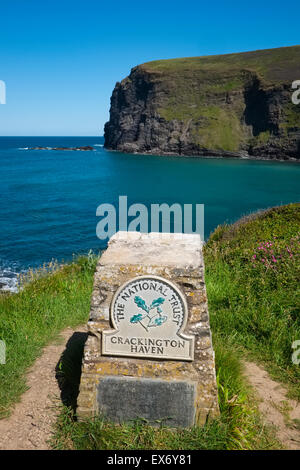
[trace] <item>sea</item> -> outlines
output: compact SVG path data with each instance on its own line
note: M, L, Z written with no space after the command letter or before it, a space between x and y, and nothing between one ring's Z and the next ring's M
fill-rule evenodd
M96 253L105 248L107 241L98 239L95 230L100 217L96 215L97 207L102 204L111 204L118 209L119 196L127 196L128 204L141 203L150 208L151 204L200 204L204 204L205 238L220 224L230 223L254 211L288 203L300 201L300 163L227 158L197 158L127 154L105 150L103 136L90 137L0 137L0 165L1 187L0 222L0 288L16 292L18 275L56 259L59 263L69 261L80 254L85 254L92 250ZM65 151L51 150L55 147L74 147L92 145L93 151ZM38 146L45 147L45 150L30 150Z

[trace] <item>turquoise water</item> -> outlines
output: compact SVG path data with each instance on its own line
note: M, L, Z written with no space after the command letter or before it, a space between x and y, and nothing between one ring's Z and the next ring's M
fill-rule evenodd
M300 164L290 163L227 159L187 158L130 155L107 151L102 147L103 137L1 137L0 142L1 200L0 211L1 244L0 249L0 281L12 286L15 273L27 268L37 266L52 259L69 260L73 254L86 253L89 249L98 250L106 245L96 237L96 225L99 220L96 216L96 208L102 203L117 204L119 195L128 195L128 204L143 203L148 206L152 203L205 203L205 237L219 224L234 221L243 215L255 210L300 200ZM97 145L94 152L69 152L46 150L25 150L29 147L38 145L50 147L59 146Z

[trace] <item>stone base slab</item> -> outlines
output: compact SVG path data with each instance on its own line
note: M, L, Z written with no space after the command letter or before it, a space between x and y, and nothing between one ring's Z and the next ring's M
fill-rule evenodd
M107 417L114 422L120 423L136 419L140 417L147 420L149 424L156 426L160 424L168 425L174 427L188 427L193 425L195 418L195 412L194 405L196 393L196 384L191 382L177 381L170 382L158 379L146 379L142 378L107 376L100 381L98 386L97 399L100 415Z

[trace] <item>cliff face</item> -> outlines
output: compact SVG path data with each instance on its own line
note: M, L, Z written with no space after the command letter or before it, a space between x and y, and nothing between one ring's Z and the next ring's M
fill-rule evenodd
M105 148L128 152L161 154L194 155L253 156L260 158L300 159L300 105L292 104L292 82L300 79L300 46L217 56L167 60L151 62L133 68L129 76L115 86L111 99L110 120L105 126Z

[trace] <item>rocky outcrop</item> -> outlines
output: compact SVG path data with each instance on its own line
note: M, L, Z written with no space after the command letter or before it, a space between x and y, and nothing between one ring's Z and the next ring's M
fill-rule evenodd
M92 151L95 149L91 146L87 145L88 146L70 147L44 147L40 146L34 147L29 148L29 150L47 150L66 151Z
M160 154L253 157L275 159L300 159L300 105L292 104L292 82L300 78L300 46L228 55L159 61L147 63L133 68L129 76L116 85L111 98L110 119L105 126L105 148L124 152Z

